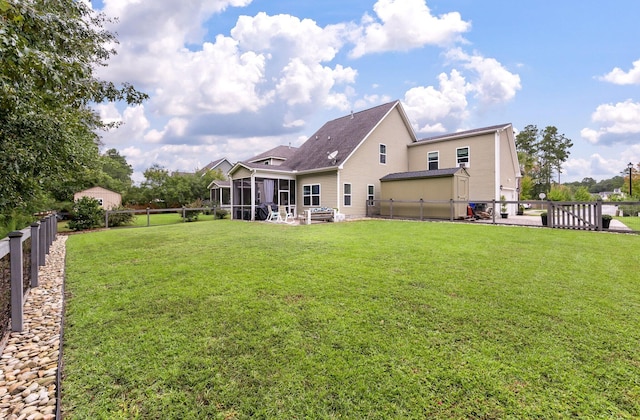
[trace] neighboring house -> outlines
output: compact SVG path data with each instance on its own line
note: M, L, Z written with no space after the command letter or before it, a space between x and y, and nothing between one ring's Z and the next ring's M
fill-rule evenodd
M350 218L366 216L368 201L382 199L383 177L396 173L398 183L405 177L408 183L416 181L407 172L425 171L434 168L427 155L436 143L438 154L437 169L457 168L450 176L464 163L469 178L469 195L474 200L499 200L501 193L515 199L508 191L516 189L519 173L513 133L510 125L506 125L451 135L446 142L444 136L418 141L400 102L395 101L327 122L298 149L280 146L246 161L236 163L229 173L231 185L232 218L249 220L262 219L266 214L266 206L285 206L295 214L301 214L304 210L321 207L333 208ZM493 188L497 179L502 188ZM415 201L420 199L420 193L416 190ZM425 175L424 179L437 178Z
M121 205L122 200L122 196L118 193L101 187L93 187L88 189L78 192L74 194L74 201L76 201L83 197L90 197L96 199L100 204L103 209L112 209L117 207Z
M219 170L227 179L230 169L234 166L226 157L211 162L201 169L198 172L204 175L207 172L211 170Z

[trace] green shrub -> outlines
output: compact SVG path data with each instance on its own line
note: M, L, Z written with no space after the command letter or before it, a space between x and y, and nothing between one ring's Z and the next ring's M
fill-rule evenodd
M184 221L188 222L197 221L200 213L202 213L201 209L203 206L202 200L199 199L183 207L187 210L180 211L181 215L185 220Z
M134 218L134 213L110 213L108 216L108 223L109 227L114 227L126 225L132 225ZM118 206L117 208L113 208L112 210L119 211L130 210L122 206Z
M634 205L621 205L620 204L619 209L623 211L623 216L627 217L630 216L636 216L640 211L640 206Z
M228 215L228 211L223 209L216 209L215 212L215 218L218 219L223 219Z
M74 203L70 222L68 224L69 228L75 231L90 229L101 226L103 224L104 216L104 211L101 207L99 202L95 199L90 197L82 197Z

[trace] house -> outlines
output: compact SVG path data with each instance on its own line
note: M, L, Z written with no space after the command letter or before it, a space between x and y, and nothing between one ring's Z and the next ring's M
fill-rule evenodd
M232 219L261 220L267 215L267 206L284 206L295 215L314 208L332 208L350 218L366 216L368 203L382 198L384 186L393 184L396 189L399 182L416 183L410 173L454 168L446 177L460 179L468 175L469 198L477 200L499 200L501 194L516 199L517 180L520 176L512 128L509 124L433 138L418 140L400 102L394 101L327 122L299 148L280 146L248 160L236 163L230 171ZM438 179L431 174L423 174L421 184ZM386 176L396 174L392 184ZM417 190L414 200L421 199ZM465 170L459 171L461 164Z
M234 165L225 157L211 162L197 172L204 175L204 174L212 170L219 170L225 177L228 177L228 172Z
M464 166L470 175L469 184L469 201L476 201L499 200L503 195L506 201L518 201L518 194L519 180L521 176L515 143L513 128L511 124L503 124L422 139L409 146L409 171L432 170ZM515 213L517 204L509 204L509 213Z
M90 197L96 199L100 204L103 209L112 209L120 206L122 201L122 197L119 193L100 187L96 186L76 193L74 195L74 201L76 201L83 197Z

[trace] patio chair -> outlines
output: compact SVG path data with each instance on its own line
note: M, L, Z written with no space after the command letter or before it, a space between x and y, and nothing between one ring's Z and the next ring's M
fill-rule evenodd
M283 220L279 212L280 211L273 210L273 208L271 205L267 205L268 215L265 221L272 222L276 223L283 222Z
M281 216L281 221L288 224L293 224L295 223L295 219L294 215L287 206L282 205L280 207L282 211L281 215L279 212L280 218Z

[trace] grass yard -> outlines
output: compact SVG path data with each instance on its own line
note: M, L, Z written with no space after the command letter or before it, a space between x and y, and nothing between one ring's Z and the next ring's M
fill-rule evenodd
M341 418L639 418L640 414L640 299L638 236L603 233L464 224L374 221L291 226L225 220L140 229L106 231L69 237L67 244L66 307L62 409L67 419Z
M640 231L640 217L634 216L630 216L626 217L613 217L616 219L620 221L626 225L626 226L635 231Z

